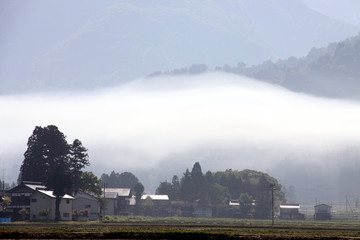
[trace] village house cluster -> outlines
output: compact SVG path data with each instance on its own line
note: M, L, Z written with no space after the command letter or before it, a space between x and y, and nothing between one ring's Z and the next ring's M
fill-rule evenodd
M80 190L73 196L65 195L61 198L60 207L61 220L66 221L97 221L101 216L110 215L122 215L127 216L134 215L136 208L136 200L132 193L130 188L105 188L102 194L102 196L98 197ZM40 183L24 181L17 186L7 191L6 194L11 200L11 204L2 212L8 217L1 219L7 219L11 218L12 221L22 220L39 221L50 221L55 219L55 202L56 198L53 192ZM199 205L197 201L193 202L177 201L170 201L168 195L151 195L145 194L141 196L142 205L146 214L156 217L181 216L186 217L213 217L213 208L210 206ZM280 214L278 218L288 220L305 220L305 215L299 212L300 204L282 204L280 207ZM315 206L314 220L331 220L331 206L324 204L319 204ZM240 201L230 201L228 206L235 218L240 205ZM151 213L145 211L147 207L151 207ZM22 210L26 215L22 214Z

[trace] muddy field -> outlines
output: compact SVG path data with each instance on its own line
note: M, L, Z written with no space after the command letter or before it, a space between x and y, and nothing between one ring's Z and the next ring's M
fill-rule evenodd
M360 239L360 225L357 223L348 223L304 221L300 222L288 221L277 221L273 227L270 221L241 220L221 219L174 219L170 218L158 219L147 219L119 218L112 221L108 220L104 222L87 222L83 223L75 222L62 222L58 223L48 222L40 222L34 223L24 222L0 224L0 238L5 239L110 239L194 239L198 240L207 239L316 239Z

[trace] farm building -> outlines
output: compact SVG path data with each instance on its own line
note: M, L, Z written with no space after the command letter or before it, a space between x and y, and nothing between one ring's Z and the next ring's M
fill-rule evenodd
M148 195L146 194L141 196L141 201L151 201L153 206L152 209L152 216L157 217L165 217L169 216L169 213L170 203L168 195Z
M79 190L76 194L73 201L73 213L76 209L76 212L80 212L85 210L89 211L88 212L87 220L98 220L100 211L100 204L98 198L81 190Z
M280 219L291 220L303 220L305 219L305 215L301 213L299 213L300 205L298 204L282 204L284 205L280 205Z
M36 190L41 189L46 189L46 187L41 183L37 182L23 181L17 186L7 191L7 195L11 198L11 205L7 207L7 211L12 214L12 221L21 220L20 214L18 213L20 209L25 209L29 211L30 211L30 197Z
M314 205L315 211L314 219L317 220L331 220L332 215L331 213L331 209L332 207L326 204L319 204L315 206Z
M47 220L55 220L55 205L56 197L53 193L53 191L45 190L36 190L30 197L30 221ZM68 221L72 220L72 205L73 197L66 194L61 198L59 209L60 211L61 221ZM48 212L45 214L40 214L40 212Z
M105 215L129 215L130 213L130 200L132 196L130 188L107 188L103 190L102 198L105 198L107 202L107 206L105 210Z

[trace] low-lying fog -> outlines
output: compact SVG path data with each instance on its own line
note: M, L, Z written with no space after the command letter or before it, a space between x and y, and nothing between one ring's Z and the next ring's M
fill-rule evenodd
M172 175L177 174L181 176L186 168L191 168L195 161L199 161L204 172L231 168L241 170L247 168L264 171L279 179L284 186L296 185L298 200L340 201L345 195L358 196L357 180L358 180L360 135L360 102L319 98L291 92L282 88L247 78L227 74L209 73L195 76L163 77L137 80L119 87L88 92L44 93L0 96L1 117L0 128L2 135L0 139L0 158L7 178L12 181L16 181L28 138L36 126L56 125L67 137L68 143L78 137L89 151L91 165L89 169L99 176L103 173L130 171L136 175L145 186L147 192L154 192L160 181L171 180Z

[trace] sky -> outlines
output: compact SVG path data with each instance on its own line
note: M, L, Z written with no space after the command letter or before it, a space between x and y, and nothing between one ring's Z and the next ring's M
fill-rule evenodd
M213 72L194 76L162 77L137 80L122 86L94 91L10 95L0 96L1 119L0 130L5 138L0 138L0 158L8 176L17 176L26 148L27 140L36 126L56 125L67 137L67 142L72 142L75 138L80 139L89 152L91 165L89 169L99 176L103 173L132 171L136 174L156 169L164 163L174 166L173 172L167 174L181 174L186 169L177 167L179 158L190 169L195 160L199 158L204 170L224 170L228 168L239 169L249 168L259 170L272 171L274 166L289 158L304 163L315 159L319 162L326 154L339 152L360 144L360 103L352 101L320 98L292 92L277 86L251 79L233 75ZM154 192L154 186L159 184L159 176L155 176L152 183L150 177L141 176L140 180ZM222 162L215 162L214 156L206 158L210 150L226 159ZM186 153L195 152L193 157L186 156ZM161 177L170 176L158 173Z

